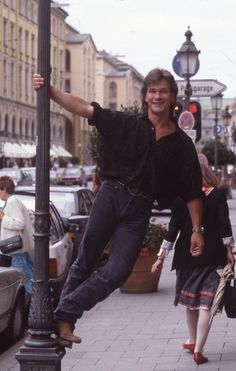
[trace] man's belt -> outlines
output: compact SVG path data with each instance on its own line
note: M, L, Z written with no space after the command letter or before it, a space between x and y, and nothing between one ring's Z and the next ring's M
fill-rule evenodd
M151 201L152 201L152 197L148 194L136 186L128 185L118 180L109 180L107 181L116 185L118 185L128 190L128 191L132 196L137 197L142 197L147 199Z

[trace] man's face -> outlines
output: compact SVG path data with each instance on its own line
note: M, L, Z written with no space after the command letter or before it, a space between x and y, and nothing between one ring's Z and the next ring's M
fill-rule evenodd
M145 96L145 102L147 103L148 107L148 113L150 114L159 115L165 113L169 115L170 105L170 104L174 102L175 100L174 94L170 92L169 83L168 81L164 80L160 80L159 82L152 84L148 86L146 95Z

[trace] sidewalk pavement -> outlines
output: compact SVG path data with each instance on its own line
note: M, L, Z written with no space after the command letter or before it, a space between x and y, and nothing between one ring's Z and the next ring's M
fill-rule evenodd
M171 253L166 259L159 284L159 288L157 292L145 294L125 294L117 290L103 302L98 304L89 312L85 312L83 316L77 323L75 333L82 337L82 344L74 345L72 349L67 351L62 361L62 371L165 371L189 371L194 370L209 371L236 371L236 320L227 318L224 312L215 316L205 349L204 353L209 359L208 363L198 366L194 362L190 353L182 349L182 343L187 339L187 331L183 306L173 307L175 280L175 272L170 271L172 257ZM19 371L20 367L14 357L23 341L0 355L0 371ZM229 200L230 213L232 223L236 228L236 192L234 192L234 199Z

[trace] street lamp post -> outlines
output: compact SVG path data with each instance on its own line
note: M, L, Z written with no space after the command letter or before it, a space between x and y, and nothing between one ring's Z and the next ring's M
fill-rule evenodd
M217 94L219 95L211 96L211 102L212 108L215 114L214 121L215 121L214 130L215 143L214 148L214 165L215 173L217 176L218 158L218 141L217 143L218 137L218 127L219 115L219 111L221 110L223 95L221 94Z
M227 107L222 111L222 117L224 125L224 137L225 143L228 149L229 149L229 127L230 123L231 115L229 111L229 106L225 106Z
M192 88L190 82L190 77L194 76L197 73L199 61L198 56L200 52L196 47L194 43L190 40L193 35L191 31L188 26L188 30L185 32L186 40L182 45L180 49L177 53L179 57L182 75L186 79L185 96L185 109L188 111L190 98L192 94Z
M50 38L50 0L39 0L38 5L38 72L45 77L45 84L37 93L37 140L36 163L36 193L34 247L34 275L32 283L33 289L31 300L29 318L29 335L20 349L15 358L20 362L20 371L45 371L43 370L57 371L61 371L61 358L65 355L65 350L57 345L56 341L50 336L53 332L52 307L51 292L49 282L49 243L50 223L49 200L50 139Z

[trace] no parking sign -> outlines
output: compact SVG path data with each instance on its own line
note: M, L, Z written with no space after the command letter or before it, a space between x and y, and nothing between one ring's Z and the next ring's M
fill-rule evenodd
M179 117L178 122L179 127L183 130L189 130L193 129L194 125L194 117L192 113L188 111L185 111L181 113Z

